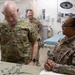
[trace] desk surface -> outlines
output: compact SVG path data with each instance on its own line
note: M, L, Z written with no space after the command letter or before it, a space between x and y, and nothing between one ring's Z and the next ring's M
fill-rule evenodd
M10 63L6 62L1 62L0 65L0 75L39 75L40 71L41 71L41 67L34 66L30 66L21 64Z
M52 72L48 72L44 70L43 71L41 67L34 66L30 66L21 64L11 63L5 62L1 62L0 65L0 75L63 75L65 74L60 74Z

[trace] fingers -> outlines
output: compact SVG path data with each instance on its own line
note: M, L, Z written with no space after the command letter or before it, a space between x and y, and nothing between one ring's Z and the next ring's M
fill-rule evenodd
M44 68L45 66L45 69L49 71L53 69L54 63L52 60L47 60L45 63Z
M50 71L50 67L49 64L45 63L44 66L44 68L48 71Z

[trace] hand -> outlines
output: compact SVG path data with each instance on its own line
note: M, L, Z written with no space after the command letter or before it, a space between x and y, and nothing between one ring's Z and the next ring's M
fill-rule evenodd
M27 65L34 66L36 65L36 63L32 61Z
M49 71L53 70L55 63L51 60L50 61L49 59L45 62L44 67L47 71Z

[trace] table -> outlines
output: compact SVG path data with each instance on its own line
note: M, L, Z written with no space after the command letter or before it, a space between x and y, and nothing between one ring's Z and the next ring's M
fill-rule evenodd
M0 75L39 75L39 74L41 71L41 67L34 66L30 66L22 64L11 63L5 62L1 62L0 65Z
M48 72L44 70L43 69L43 68L36 66L32 66L21 64L13 63L5 62L1 62L0 65L0 75L63 75L65 74L60 74L52 72Z

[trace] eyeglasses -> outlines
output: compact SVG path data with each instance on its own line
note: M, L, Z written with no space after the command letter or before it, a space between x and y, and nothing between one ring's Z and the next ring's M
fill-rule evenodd
M73 25L71 24L66 24L63 20L62 25L62 27L74 27L70 25Z

